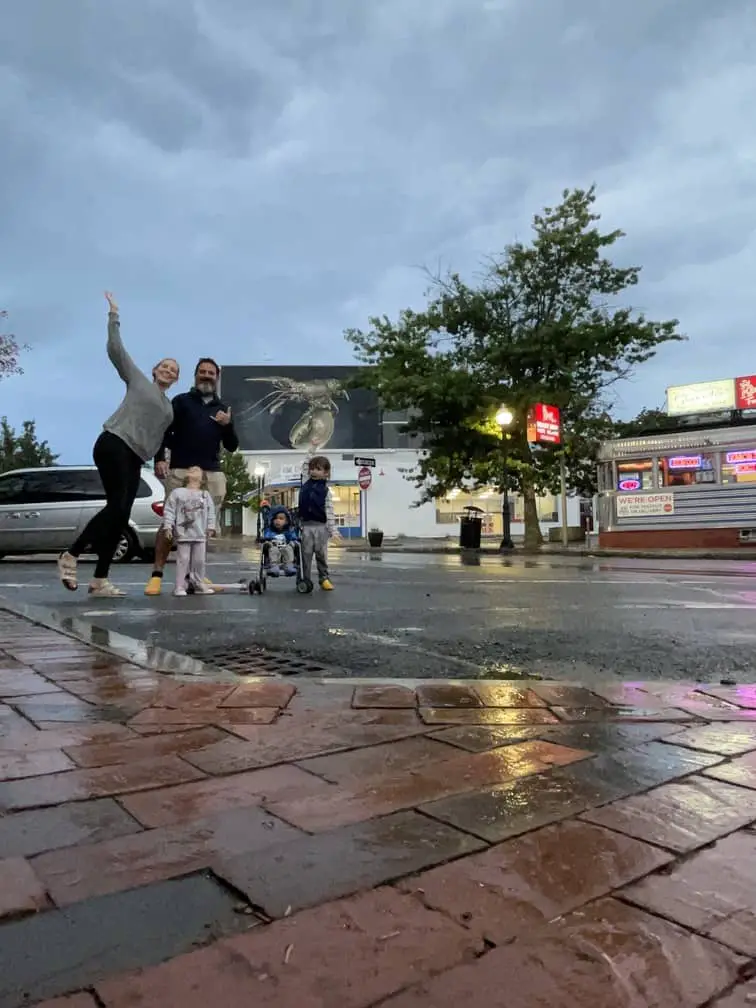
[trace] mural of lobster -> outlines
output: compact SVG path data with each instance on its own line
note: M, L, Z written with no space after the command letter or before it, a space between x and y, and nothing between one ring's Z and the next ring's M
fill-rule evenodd
M301 381L279 376L271 376L263 378L246 378L246 382L271 384L274 388L241 412L240 418L254 419L265 412L273 418L292 402L303 405L303 412L293 425L288 434L290 445L293 449L314 452L325 449L333 436L335 427L335 418L339 411L336 398L349 399L348 392L337 379L317 379Z

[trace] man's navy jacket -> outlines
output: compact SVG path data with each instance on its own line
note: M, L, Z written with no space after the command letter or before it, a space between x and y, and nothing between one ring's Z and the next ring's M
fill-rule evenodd
M182 469L197 466L206 471L217 471L221 470L220 457L221 446L231 453L239 447L239 440L232 423L221 425L214 418L218 410L227 411L225 404L215 395L206 403L198 390L193 390L177 395L172 401L174 414L172 423L166 432L161 448L155 458L155 462L164 461L166 449L170 451L170 465L172 469Z

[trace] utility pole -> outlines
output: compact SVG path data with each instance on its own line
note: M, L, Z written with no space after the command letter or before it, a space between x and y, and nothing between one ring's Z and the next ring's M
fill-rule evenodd
M567 548L569 544L567 506L567 471L564 447L560 453L560 480L561 502L561 531L562 545Z

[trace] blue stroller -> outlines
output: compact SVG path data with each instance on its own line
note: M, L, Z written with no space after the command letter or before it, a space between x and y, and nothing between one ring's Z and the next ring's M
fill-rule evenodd
M266 505L260 510L261 532L259 536L261 544L259 570L255 590L261 594L266 590L268 579L271 575L270 549L273 544L271 540L264 538L266 532L271 531L271 524L273 516L284 512L289 518L289 529L301 534L301 526L297 509L287 509L279 506L275 507ZM288 544L293 547L294 557L293 569L284 573L284 577L295 577L295 585L298 593L305 594L313 592L313 584L309 577L304 573L301 542L299 537Z
M256 576L240 579L237 583L223 584L214 583L214 589L222 591L239 591L248 595L262 594L266 591L268 579L272 576L270 572L270 549L273 544L272 540L264 538L264 533L270 529L273 516L283 511L289 516L289 529L301 533L301 525L296 509L288 509L277 506L264 505L258 514L258 541L261 545L259 567ZM293 570L285 572L284 577L295 577L296 592L306 594L313 592L313 582L304 573L301 543L298 538L290 543L294 552ZM187 583L187 594L195 594L195 589L193 583Z

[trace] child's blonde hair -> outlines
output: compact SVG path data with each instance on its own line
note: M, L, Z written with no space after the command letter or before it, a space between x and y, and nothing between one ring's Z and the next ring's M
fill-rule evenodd
M204 476L203 470L198 466L192 466L187 469L183 482L184 487L188 486L190 479L192 479L194 475L199 474L200 483L202 483Z

